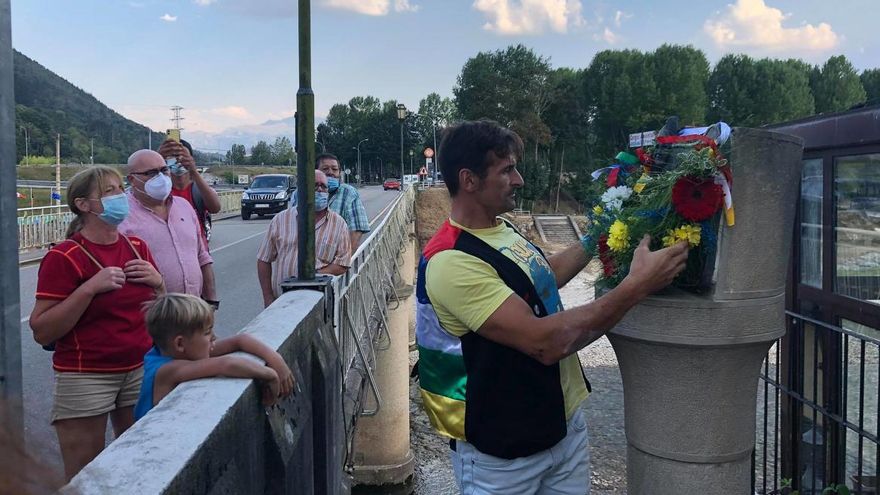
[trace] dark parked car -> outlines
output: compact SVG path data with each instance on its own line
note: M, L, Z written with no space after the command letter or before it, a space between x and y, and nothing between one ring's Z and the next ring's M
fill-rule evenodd
M277 213L289 207L296 185L294 176L285 174L269 174L256 176L242 195L241 204L241 219L248 220L254 212L261 217L267 214Z
M394 189L400 191L401 189L401 183L399 179L395 178L389 178L384 181L383 185L383 189L386 191L390 189Z

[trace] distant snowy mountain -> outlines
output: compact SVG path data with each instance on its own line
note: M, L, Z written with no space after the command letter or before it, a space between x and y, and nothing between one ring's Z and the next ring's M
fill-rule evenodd
M233 144L244 144L248 150L261 139L271 145L279 137L286 136L293 144L295 135L295 120L293 116L279 120L270 120L261 124L232 127L216 133L212 133L200 131L184 132L184 138L190 142L194 148L205 151L222 151L229 150Z

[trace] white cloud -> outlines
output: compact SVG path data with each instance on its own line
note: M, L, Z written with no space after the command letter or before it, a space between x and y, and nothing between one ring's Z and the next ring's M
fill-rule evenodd
M627 20L633 17L633 14L628 13L618 10L615 14L614 22L616 27L621 27L622 21Z
M384 16L389 14L392 10L395 12L415 12L419 10L419 6L411 4L409 0L394 0L393 5L391 0L323 0L323 5L332 8L351 11L362 14L373 16Z
M620 36L616 34L609 28L605 27L603 32L599 33L593 34L593 39L596 41L603 41L609 44L615 44L620 41Z
M483 25L484 29L504 35L541 34L548 27L552 30L559 33L565 33L570 26L580 26L584 24L584 20L581 15L582 6L580 0L474 0L473 8L483 13L489 20Z
M249 111L245 108L240 106L228 106L224 107L216 108L210 110L210 113L220 116L244 120L253 118Z
M160 17L161 20L168 22L175 22L178 18L177 16L173 16L167 13Z
M727 10L704 22L704 31L715 43L720 48L737 47L756 48L771 51L779 51L783 50L817 52L830 50L839 44L840 38L832 29L830 25L824 22L814 25L805 23L800 27L784 27L782 23L792 15L784 14L781 10L766 5L764 0L737 0L735 4L728 5Z
M202 6L208 6L217 1L218 0L194 0L197 5Z

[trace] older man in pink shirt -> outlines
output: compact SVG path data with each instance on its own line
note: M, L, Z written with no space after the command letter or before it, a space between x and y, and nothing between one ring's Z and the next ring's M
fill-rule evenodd
M146 241L152 253L158 269L164 279L167 291L185 293L200 296L215 307L219 305L214 282L213 261L204 242L198 218L192 206L184 199L170 195L171 183L169 168L161 155L155 151L143 149L135 152L128 159L128 180L131 185L128 195L130 210L128 217L119 226L119 232L134 235Z

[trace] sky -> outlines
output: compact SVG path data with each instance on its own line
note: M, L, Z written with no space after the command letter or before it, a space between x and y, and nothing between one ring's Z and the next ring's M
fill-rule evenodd
M845 54L858 70L880 67L880 38L875 24L880 12L879 0L752 0L704 1L484 0L312 0L312 84L316 97L316 118L321 119L335 103L346 103L351 97L371 95L384 100L398 100L412 109L431 91L449 97L464 63L481 51L494 51L520 42L551 61L554 67L585 68L599 50L630 48L649 52L664 43L690 44L704 51L712 64L726 53L743 53L758 57L797 58L819 65L832 55ZM171 105L183 106L183 135L193 131L203 136L293 116L298 85L297 0L12 0L13 46L125 116L161 132L171 126Z

